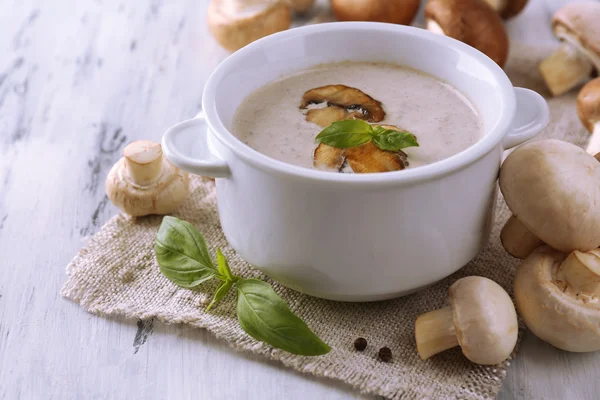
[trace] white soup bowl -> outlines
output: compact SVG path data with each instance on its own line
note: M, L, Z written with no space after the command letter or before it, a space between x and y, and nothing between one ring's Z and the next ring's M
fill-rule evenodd
M282 284L308 294L328 299L348 301L373 301L401 296L431 284L456 271L475 257L489 237L496 195L496 181L503 151L520 144L537 134L548 122L548 107L541 95L526 89L514 88L502 69L482 53L458 41L417 28L377 23L348 22L316 25L286 31L261 39L236 52L218 66L206 84L203 95L203 114L169 128L163 138L164 153L173 164L192 173L216 178L218 208L223 231L232 247L248 262ZM456 155L426 166L394 172L370 174L341 174L303 168L272 159L248 147L231 133L232 120L239 105L252 91L274 80L319 64L347 60L395 63L423 71L453 85L473 103L485 125L485 134L480 141Z

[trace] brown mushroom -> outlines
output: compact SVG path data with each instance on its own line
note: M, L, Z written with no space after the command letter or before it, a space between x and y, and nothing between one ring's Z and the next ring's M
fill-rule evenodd
M251 1L235 0L212 0L208 7L207 16L209 29L217 41L225 48L231 51L235 51L258 39L289 28L291 23L291 16L290 7L282 0L255 0Z
M588 252L574 251L567 256L545 245L532 253L518 269L514 283L515 302L518 310L528 328L538 337L556 347L567 351L578 352L600 351L600 249L595 249Z
M356 147L344 149L335 148L322 143L317 146L314 155L314 166L321 169L328 169L340 172L368 173L397 171L405 169L409 164L406 153L402 151L386 151L379 148L371 142ZM380 125L386 129L401 130L392 125ZM349 170L344 167L347 165Z
M485 0L495 11L499 13L502 18L507 19L511 18L517 15L524 9L527 4L528 0Z
M349 166L353 172L358 173L391 172L405 169L408 165L407 154L400 150L395 152L382 150L376 146L373 142L369 142L356 147L345 149L344 154Z
M576 250L587 251L600 247L600 209L595 205L600 196L600 162L577 146L566 142L551 139L528 143L514 150L506 159L501 168L499 181L506 203L517 219L517 223L512 222L513 229L505 228L503 243L508 249L507 241L523 237L523 230L528 230L535 236L555 249L565 252L570 252Z
M313 160L313 164L316 168L321 169L337 170L339 173L343 167L345 160L344 149L337 148L327 145L320 143L317 147L314 152Z
M551 93L555 96L560 95L585 82L590 79L593 71L600 69L600 3L592 1L574 2L559 9L554 15L552 25L555 36L561 40L561 45L554 53L540 63L539 69Z
M364 21L381 22L410 25L418 11L420 4L420 0L331 0L331 5L336 18L341 21Z
M153 214L167 214L175 210L189 197L190 191L188 174L171 164L163 155L161 145L150 141L135 141L126 146L123 152L124 157L119 160L111 169L105 183L106 193L113 204L131 216L143 216Z
M338 106L328 106L330 107L311 109L306 114L306 121L316 124L322 127L328 127L331 123L349 118L349 116L351 120L355 115L350 116L350 113L343 108Z
M516 344L518 333L518 323L515 308L510 297L503 288L493 281L487 278L476 276L471 276L457 280L449 289L449 299L451 305L419 316L415 323L415 337L419 356L424 360L453 347L460 346L464 355L471 361L478 364L491 365L500 363L510 356Z
M586 150L590 154L596 154L600 152L600 78L596 78L585 85L579 93L577 101L577 107L578 115L582 123L585 127L592 135Z
M327 103L328 106L337 106L345 109L351 114L353 118L362 119L371 122L379 122L385 118L385 113L380 102L374 99L358 89L339 84L337 85L329 85L311 89L304 94L301 103L300 108L305 109L312 104Z
M448 36L463 42L481 51L502 67L506 63L509 47L508 37L501 18L486 2L478 0L430 0L425 7L425 14L427 29L432 32Z

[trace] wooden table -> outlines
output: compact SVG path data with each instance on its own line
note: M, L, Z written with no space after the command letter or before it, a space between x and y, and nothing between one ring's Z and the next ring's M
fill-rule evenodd
M109 319L89 315L78 306L60 297L59 290L65 279L65 267L87 237L97 231L117 210L105 198L103 182L111 165L118 159L125 144L137 138L158 139L168 126L192 115L199 109L202 89L209 74L227 54L210 38L205 22L207 0L166 0L136 1L114 0L1 0L0 15L0 399L112 399L163 398L345 399L356 395L351 389L338 382L305 376L252 355L237 353L202 330L182 325L166 326L158 322ZM527 333L521 351L509 371L500 399L598 399L600 395L600 354L570 354L556 350ZM548 24L551 13L561 1L532 0L525 13L507 24L512 39L542 42L553 40Z

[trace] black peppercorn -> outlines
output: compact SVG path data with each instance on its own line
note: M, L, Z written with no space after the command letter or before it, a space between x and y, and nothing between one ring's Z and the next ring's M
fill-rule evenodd
M391 349L387 347L384 347L380 349L378 355L380 360L384 362L388 362L391 361L392 357L392 353Z
M364 351L367 346L367 341L365 338L359 337L354 342L354 346L357 351Z

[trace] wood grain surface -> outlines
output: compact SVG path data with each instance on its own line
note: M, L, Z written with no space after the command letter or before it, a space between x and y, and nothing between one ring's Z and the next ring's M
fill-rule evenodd
M140 138L158 140L167 127L194 114L200 107L202 88L209 74L227 54L210 37L205 21L207 0L160 0L138 1L112 0L1 0L0 7L0 399L235 399L345 399L359 396L350 388L338 382L305 376L255 356L236 352L203 331L182 325L166 326L153 320L133 321L95 317L58 295L65 278L65 267L88 237L117 212L104 196L104 178L127 142ZM528 334L501 390L500 399L600 399L600 354L569 354L555 349ZM553 39L547 21L561 1L532 0L525 13L508 23L511 39L543 43Z

